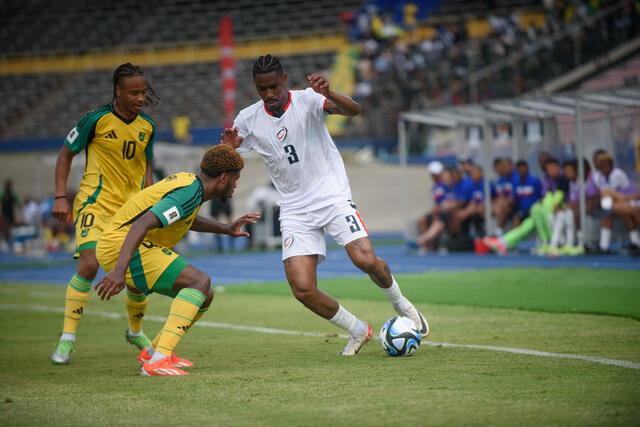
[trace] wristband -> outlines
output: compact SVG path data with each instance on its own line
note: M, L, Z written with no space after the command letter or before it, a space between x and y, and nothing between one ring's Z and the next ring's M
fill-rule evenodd
M58 199L67 198L67 196L65 195L61 195L63 196L55 196L54 199Z

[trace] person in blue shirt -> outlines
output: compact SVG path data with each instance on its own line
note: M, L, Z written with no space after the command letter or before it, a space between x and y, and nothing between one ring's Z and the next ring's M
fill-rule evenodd
M451 216L451 220L449 226L449 230L452 235L466 234L469 230L469 226L473 225L477 234L483 234L484 210L484 176L482 168L477 165L470 166L470 180L463 185L462 194L464 198L465 205ZM495 187L491 183L491 197L495 197Z
M428 226L415 241L424 251L432 251L437 249L437 241L441 234L445 231L449 215L463 204L455 191L454 172L456 168L446 168L440 176L441 180L437 185L434 191L434 199L435 205L428 217Z
M544 170L547 177L547 184L543 191L543 197L532 205L530 211L530 217L525 220L518 226L506 233L501 237L485 237L482 242L492 250L502 255L506 254L508 249L516 247L518 243L535 231L538 237L539 243L536 253L543 255L548 254L549 244L552 234L552 221L553 214L567 203L569 191L569 181L563 176L561 167L557 159L551 157L545 164Z
M502 235L507 221L511 218L515 211L516 205L516 200L514 190L516 180L518 176L517 172L514 170L512 161L508 158L504 157L499 157L494 160L494 169L498 177L495 186L496 196L492 203L492 212L497 221L496 235Z
M528 163L524 160L517 160L516 167L517 177L515 183L514 191L517 204L516 219L517 223L513 226L517 225L523 220L529 216L531 208L542 196L542 183L538 178L530 174Z

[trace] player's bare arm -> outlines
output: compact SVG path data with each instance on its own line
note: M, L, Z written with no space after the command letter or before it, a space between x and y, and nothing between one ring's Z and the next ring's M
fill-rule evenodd
M150 160L147 160L146 166L145 177L145 188L150 186L154 184L153 180L152 163Z
M73 222L72 214L70 205L66 196L66 186L73 158L75 155L67 146L63 145L57 157L55 171L55 182L54 205L52 209L52 216L62 222L66 222L70 224Z
M141 217L133 223L125 239L113 270L100 280L95 286L96 291L102 300L109 300L111 296L118 294L124 288L125 274L131 260L135 252L142 242L148 231L161 226L160 220L151 212L147 212Z
M317 73L306 76L311 85L312 89L316 92L321 94L327 98L327 101L325 105L325 110L333 114L338 114L348 116L354 116L360 113L360 105L348 96L330 89L329 83L325 77Z
M223 223L199 216L196 217L190 229L194 231L222 234L227 234L233 237L248 237L250 233L241 231L242 226L248 223L255 224L260 217L260 213L255 212L243 215L230 224Z
M228 145L235 149L239 147L244 139L243 137L239 136L238 131L240 130L236 127L232 128L225 128L222 134L220 135L222 144Z

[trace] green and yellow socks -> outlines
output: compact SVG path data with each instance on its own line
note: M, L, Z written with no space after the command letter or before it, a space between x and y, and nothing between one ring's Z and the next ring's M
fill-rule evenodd
M83 278L77 274L74 274L67 286L66 291L63 330L61 340L75 341L75 337L78 325L83 315L86 306L88 302L92 281Z
M206 310L200 311L201 307L205 300L206 296L201 292L197 290L189 288L184 288L176 295L172 304L171 304L169 316L161 331L155 339L153 345L155 350L149 363L154 363L162 358L171 356L175 348L181 339L195 321L199 319Z

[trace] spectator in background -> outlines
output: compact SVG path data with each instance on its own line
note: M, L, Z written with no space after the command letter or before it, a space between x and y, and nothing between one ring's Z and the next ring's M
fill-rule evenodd
M458 163L461 170L462 170L464 177L463 179L468 178L470 177L472 168L473 168L474 164L471 158L461 158Z
M495 231L497 236L502 235L507 221L514 215L516 204L514 189L518 174L514 171L512 161L508 158L502 157L494 159L494 169L498 177L495 186L496 196L492 202L492 211L497 220L497 226Z
M525 218L529 217L531 208L533 204L540 200L542 193L542 183L538 178L530 174L528 163L523 159L517 161L516 165L517 175L514 192L515 193L517 209L514 218L514 227L520 224Z
M434 184L434 192L436 188L436 187L440 182L440 177L444 170L444 166L441 162L437 161L432 161L428 164L427 168L430 174Z
M11 230L18 222L19 197L13 188L13 184L11 179L7 179L4 184L4 188L0 196L2 216L0 219L0 226L2 229L2 235L3 239L1 248L3 252L11 252L11 242L12 244Z
M231 202L227 199L222 199L214 198L210 200L209 205L211 218L216 221L224 223L233 223ZM222 234L214 233L215 244L217 252L223 252L224 248ZM234 248L234 239L229 239L229 248L232 252Z
M432 198L436 206L437 206L442 199L445 193L445 190L441 183L441 176L444 171L444 165L438 161L432 161L426 166L433 182L432 187ZM432 212L430 212L418 220L418 232L420 236L424 235L431 226L432 220Z
M556 208L566 202L569 187L568 181L562 174L559 162L555 158L550 158L545 165L545 170L547 177L547 186L543 189L544 193L542 200L533 204L531 208L531 216L523 221L519 226L506 233L501 237L488 237L483 239L483 243L497 253L504 255L508 249L516 247L518 243L535 231L537 232L539 243L538 247L536 251L540 255L549 253L549 243L552 236L552 228L551 219Z
M635 194L636 191L625 172L618 168L614 167L614 159L609 153L601 152L595 155L595 164L596 168L591 177L593 184L601 195L600 202L605 215L602 219L599 247L596 253L606 254L611 253L610 247L613 222L613 215L615 214L623 220L629 232L629 236L631 244L636 246L640 246L640 237L639 224L633 215L629 215L623 212L616 213L613 209L614 207L614 199L620 199L622 196Z
M434 190L434 201L435 205L429 214L420 219L424 226L424 230L416 240L416 242L424 251L433 251L437 249L438 238L445 231L447 222L447 217L462 205L455 191L455 184L453 178L453 169L445 169L441 175L441 181L436 186Z
M173 118L171 122L173 132L173 136L176 142L183 144L192 144L192 136L190 132L190 128L191 122L190 118L186 115L181 115Z
M452 235L461 235L459 234L469 235L471 226L473 226L476 236L481 236L484 232L484 222L485 218L484 211L484 200L485 196L484 189L484 176L482 168L477 165L472 165L470 169L471 179L465 183L462 191L465 205L454 213L451 217L449 230ZM495 188L491 183L491 197L495 196Z

